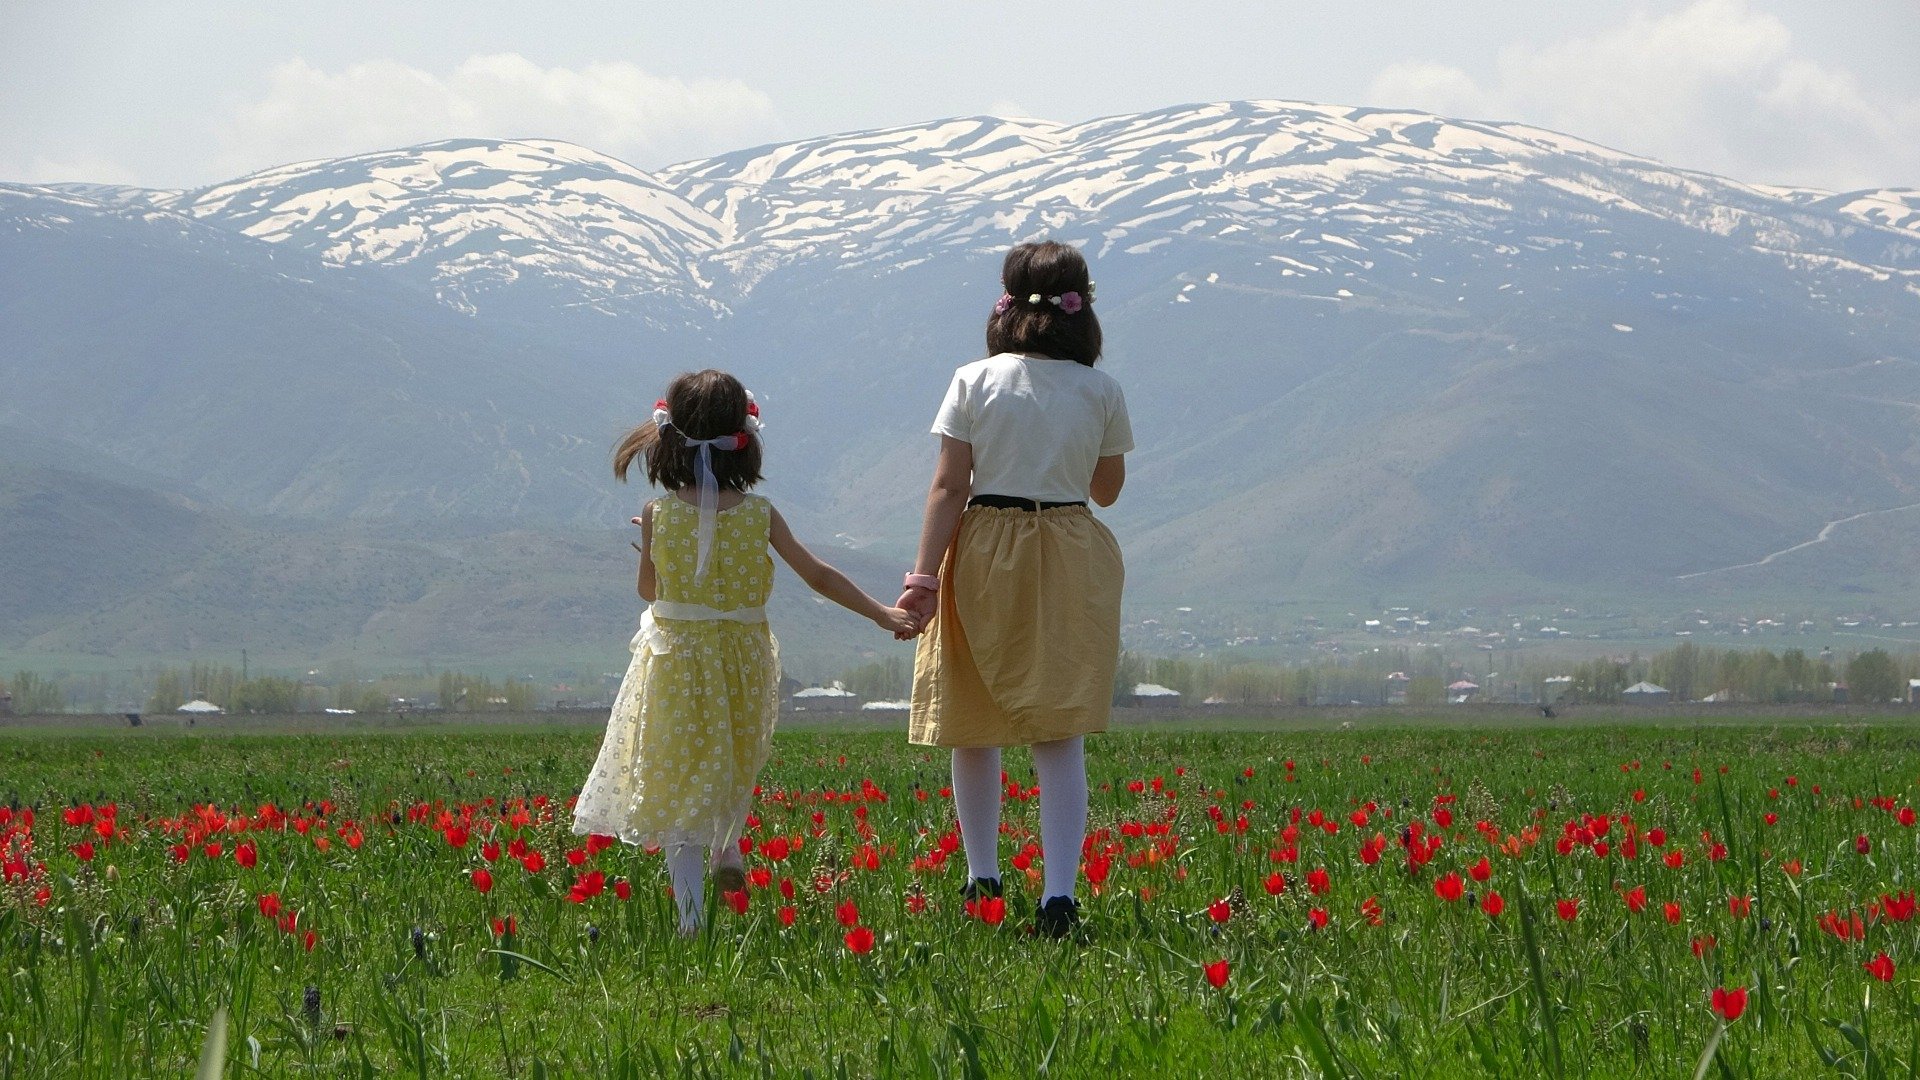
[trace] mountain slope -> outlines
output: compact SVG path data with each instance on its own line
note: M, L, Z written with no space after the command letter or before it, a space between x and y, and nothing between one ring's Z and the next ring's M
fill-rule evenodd
M912 544L933 447L925 429L953 366L975 358L1006 245L1043 234L1083 245L1093 262L1111 372L1127 387L1139 442L1125 499L1107 515L1128 548L1134 601L1261 605L1277 598L1345 599L1386 590L1466 603L1485 595L1619 594L1689 605L1696 594L1818 589L1822 559L1869 595L1908 598L1911 549L1890 517L1758 568L1728 570L1800 543L1840 517L1920 502L1920 192L1909 189L1844 193L1755 185L1684 170L1542 129L1408 112L1284 102L1225 102L1067 124L974 117L755 148L649 173L566 143L461 140L283 167L189 193L78 186L0 189L0 430L70 439L102 455L74 468L89 475L135 463L208 506L306 519L563 535L616 528L638 498L606 477L606 449L676 371L713 364L739 372L767 404L769 491L808 539L833 538L875 567L899 564ZM523 557L538 579L541 548L502 541L501 567Z
M528 515L565 519L610 512L605 452L618 421L568 389L552 387L540 369L550 359L521 337L478 327L423 292L150 208L101 205L47 190L0 186L0 386L0 428L80 442L240 508L303 516Z

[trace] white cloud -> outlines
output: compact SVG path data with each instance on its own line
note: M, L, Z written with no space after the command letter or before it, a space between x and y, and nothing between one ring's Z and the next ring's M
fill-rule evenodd
M1384 69L1372 83L1369 100L1376 104L1420 107L1456 116L1520 120L1672 162L1749 180L1846 188L1920 185L1920 101L1884 99L1859 83L1852 73L1797 56L1789 30L1778 18L1753 10L1746 0L1701 0L1665 16L1636 15L1604 33L1537 46L1515 45L1501 50L1491 77L1480 81L1459 68L1438 64L1397 64Z
M729 150L769 130L775 113L767 95L735 79L683 79L653 75L625 62L544 68L516 53L471 56L449 73L434 73L391 60L370 60L331 73L294 58L274 68L265 95L232 110L220 126L223 165L234 174L297 160L350 154L451 137L553 138L570 141L644 165L656 166L687 158Z

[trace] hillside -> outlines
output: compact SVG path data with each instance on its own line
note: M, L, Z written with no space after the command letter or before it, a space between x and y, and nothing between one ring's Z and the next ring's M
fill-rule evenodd
M1546 130L1407 112L1283 102L1228 102L1064 124L974 117L762 147L649 173L564 142L456 140L279 168L194 191L0 187L0 433L89 447L69 470L97 480L136 467L251 529L356 527L394 538L447 528L485 538L504 577L537 580L570 560L504 537L608 536L638 499L606 476L606 449L674 371L714 363L740 372L768 404L770 492L808 537L836 537L847 558L897 570L912 543L933 445L924 430L952 367L974 357L1005 245L1042 234L1081 244L1093 259L1112 372L1127 386L1139 439L1126 498L1109 515L1130 556L1130 600L1258 608L1282 601L1358 602L1385 592L1443 603L1578 595L1677 607L1848 589L1834 604L1920 604L1899 515L1873 517L1756 567L1840 519L1920 503L1920 192L1774 188L1688 171ZM387 638L379 619L327 638L433 650L470 627ZM454 569L427 561L391 606L416 611ZM552 632L536 615L502 612L497 648Z

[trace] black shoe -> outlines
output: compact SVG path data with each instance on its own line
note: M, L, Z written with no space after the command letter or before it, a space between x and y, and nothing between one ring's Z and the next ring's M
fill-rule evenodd
M1003 886L1001 878L975 878L963 885L960 891L964 901L970 903L975 902L983 898L1000 898L1003 894Z
M1041 936L1059 939L1071 935L1080 923L1080 905L1072 897L1057 896L1048 900L1037 909L1035 919L1035 933Z

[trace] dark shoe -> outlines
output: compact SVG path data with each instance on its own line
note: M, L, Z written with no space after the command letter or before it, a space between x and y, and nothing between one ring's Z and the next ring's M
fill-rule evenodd
M1003 886L1001 878L976 878L963 885L960 891L964 901L970 903L983 899L1000 898L1003 894Z
M1057 896L1048 900L1038 908L1035 918L1035 933L1041 936L1059 939L1071 935L1080 923L1080 906L1072 897Z
M745 891L747 882L744 871L741 867L724 865L713 870L712 880L716 889L722 893Z

